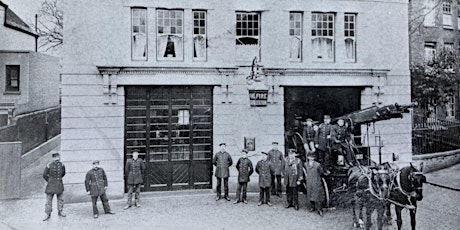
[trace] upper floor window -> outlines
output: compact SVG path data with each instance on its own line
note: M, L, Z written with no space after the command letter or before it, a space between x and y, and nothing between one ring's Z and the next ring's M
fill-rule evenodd
M452 4L451 0L444 0L442 5L443 13L443 27L448 29L452 29Z
M251 12L236 12L236 45L258 45L260 36L260 17L259 13Z
M147 60L147 26L146 9L134 8L131 10L132 22L132 60Z
M348 61L356 61L356 14L345 14L344 17L344 35L345 39L346 57Z
M326 61L334 61L334 13L312 13L312 36L313 60Z
M433 61L436 55L436 43L430 42L426 42L424 46L425 54L425 61Z
M206 34L206 11L193 11L194 22L193 27L193 59L196 60L206 60L207 39Z
M161 9L157 11L157 60L183 60L183 10L167 10Z
M301 61L302 55L302 13L298 12L292 12L289 14L289 18L290 26L289 24L290 48L290 55L289 57L291 61Z
M6 65L6 84L5 91L8 92L19 92L20 88L20 66L18 65Z

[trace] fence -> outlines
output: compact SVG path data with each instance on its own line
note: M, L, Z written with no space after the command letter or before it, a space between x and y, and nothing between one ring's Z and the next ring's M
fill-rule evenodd
M15 142L19 141L22 142L22 149L21 154L24 154L55 136L60 134L61 126L61 112L60 107L22 115L15 118L16 120L13 124L6 126L0 128L0 142Z
M435 118L426 118L425 116L414 114L413 117L412 142L414 155L441 152L458 149L460 148L460 122L456 121L451 121L443 119Z

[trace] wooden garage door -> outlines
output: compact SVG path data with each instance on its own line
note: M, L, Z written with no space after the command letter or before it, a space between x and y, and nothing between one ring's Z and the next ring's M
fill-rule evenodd
M140 156L146 160L146 171L143 189L145 191L205 188L211 188L212 166L211 162L212 154L212 87L202 86L164 86L160 87L126 87L126 120L125 147L126 159L129 159L133 150L139 150Z

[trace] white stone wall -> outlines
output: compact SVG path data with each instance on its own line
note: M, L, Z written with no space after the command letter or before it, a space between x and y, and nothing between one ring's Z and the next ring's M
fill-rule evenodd
M13 29L4 26L5 14L5 8L2 6L0 6L0 50L8 50L35 51L35 37Z

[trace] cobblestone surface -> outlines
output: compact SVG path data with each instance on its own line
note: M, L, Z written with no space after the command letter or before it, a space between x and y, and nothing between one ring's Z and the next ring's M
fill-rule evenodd
M44 197L24 200L0 201L0 229L14 230L53 229L143 229L300 229L353 229L350 208L340 208L326 212L324 217L308 212L304 195L299 193L301 207L299 211L284 208L285 196L272 198L273 208L266 205L257 206L258 194L249 194L249 204L234 204L225 200L215 201L213 193L209 190L186 191L153 193L142 193L142 207L138 208L133 207L124 211L125 200L111 200L110 204L116 215L107 215L101 214L98 219L93 219L92 214L91 203L66 204L64 208L68 217L64 218L57 216L57 212L53 211L51 219L45 222L41 221L44 215ZM424 189L424 198L419 204L417 215L417 229L457 229L460 224L460 193L425 184ZM451 168L427 174L428 181L460 188L460 164ZM409 211L403 211L403 229L410 229ZM396 223L390 226L385 226L385 229L396 229ZM103 212L101 203L98 209ZM54 200L53 208L57 207ZM110 199L110 189L108 193Z

